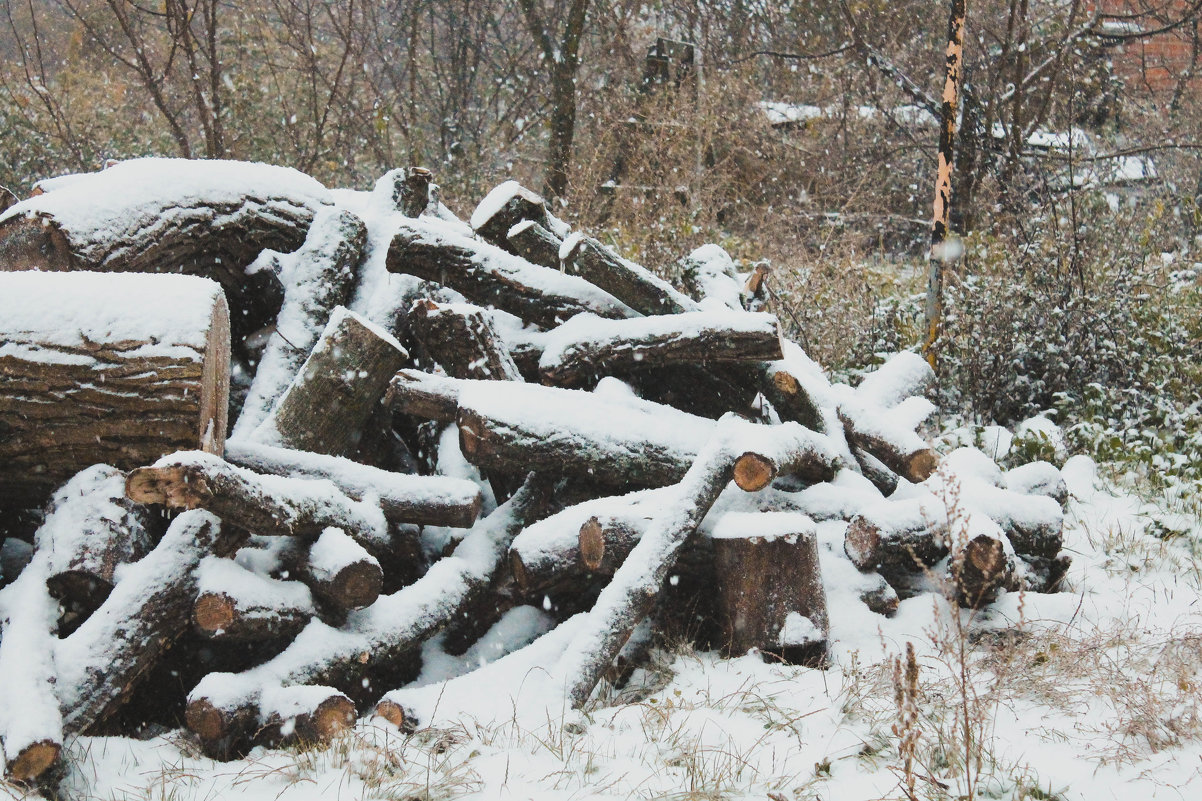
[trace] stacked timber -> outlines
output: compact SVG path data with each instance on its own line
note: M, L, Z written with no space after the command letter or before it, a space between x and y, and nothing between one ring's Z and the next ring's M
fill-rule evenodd
M1054 467L1036 464L1004 472L981 453L964 448L941 458L917 432L930 413L931 369L913 353L896 354L854 387L831 381L764 309L765 268L741 272L723 249L708 244L683 258L684 290L556 219L540 196L509 181L488 195L465 224L438 201L428 170L393 170L371 192L331 194L303 177L258 164L235 180L226 165L205 176L188 163L139 161L52 182L0 218L0 505L37 524L34 535L8 522L0 566L0 737L8 779L33 780L53 764L69 734L134 731L139 723L185 723L207 753L224 758L259 744L329 740L369 711L404 727L423 723L397 691L416 676L424 648L467 654L509 613L523 606L555 631L525 647L572 705L585 705L603 680L619 681L657 633L692 636L709 647L818 667L826 663L833 622L848 603L891 615L903 598L932 589L975 609L1015 589L1053 590L1062 578L1063 483ZM170 703L155 684L166 671L188 684ZM148 184L157 167L179 179Z

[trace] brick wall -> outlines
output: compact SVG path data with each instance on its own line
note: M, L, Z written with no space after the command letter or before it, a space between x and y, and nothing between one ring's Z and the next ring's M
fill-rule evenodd
M1202 93L1202 53L1195 53L1196 41L1202 34L1202 14L1195 12L1192 18L1183 25L1171 31L1121 42L1112 49L1112 60L1117 76L1122 79L1131 92L1157 96L1170 94L1176 91L1183 76L1188 76L1192 67L1195 73L1184 89L1192 93ZM1197 0L1097 0L1104 14L1124 15L1125 19L1105 21L1105 30L1120 33L1155 30L1181 18L1195 8Z

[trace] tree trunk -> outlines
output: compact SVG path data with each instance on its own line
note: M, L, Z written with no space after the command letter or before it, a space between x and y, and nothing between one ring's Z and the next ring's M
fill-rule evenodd
M389 381L408 359L408 353L389 333L340 306L332 315L320 339L268 417L255 430L251 438L262 443L307 451L343 456L354 452L370 415L383 396Z
M229 384L229 314L221 288L211 281L185 276L116 275L0 272L0 403L0 509L19 509L40 507L60 485L84 467L104 463L126 470L180 449L200 449L220 454L224 446Z

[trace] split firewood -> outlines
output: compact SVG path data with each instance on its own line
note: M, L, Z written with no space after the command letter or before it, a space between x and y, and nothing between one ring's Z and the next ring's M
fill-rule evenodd
M342 530L335 527L329 527L310 545L306 558L300 567L299 578L310 587L314 594L339 611L345 612L370 606L379 596L382 587L383 575L379 562Z
M254 431L250 438L268 444L345 457L355 449L369 417L381 399L390 380L409 358L407 352L388 332L343 307L338 307L331 315L324 331L303 365L268 416Z
M709 531L713 543L720 616L726 653L739 656L754 648L792 664L824 665L829 631L825 591L820 568L815 523L807 517L796 513L726 513Z
M452 377L470 379L524 381L522 376L492 322L490 314L487 310L468 304L439 304L427 299L417 302L409 312L406 321L411 336L418 342L425 353L431 355Z
M58 604L47 592L46 581L50 574L47 554L39 554L8 589L6 610L0 624L0 756L4 756L5 776L14 781L35 780L58 759L63 743L63 720L55 690L60 675L55 662L55 628L58 618Z
M580 234L573 234L566 239L560 249L560 261L567 273L578 276L601 288L623 303L643 315L662 315L696 311L698 307L696 303L645 268L622 258L597 240Z
M234 429L234 436L246 436L262 422L300 371L335 308L349 302L368 235L366 227L360 218L348 211L325 208L317 213L303 245L297 252L280 256L284 301L275 322L275 329L260 358L253 381Z
M397 473L357 463L345 458L275 447L244 440L230 440L225 456L230 463L261 473L300 479L326 479L353 500L362 501L370 496L378 504L389 522L464 528L471 526L478 516L483 501L479 489L472 481L446 476L426 476Z
M845 535L845 552L855 566L864 571L880 571L886 578L901 573L915 573L933 565L948 554L948 510L932 496L893 501L885 501L851 519Z
M769 265L763 261L754 266L745 276L742 295L744 307L750 311L761 311L767 306L768 296L768 290L767 277L770 271Z
M228 309L219 284L191 276L79 273L0 272L0 431L0 509L40 507L62 483L86 466L103 463L127 470L176 450L196 448L220 454L224 446L229 387L230 342Z
M551 218L544 198L514 181L506 181L493 189L482 199L471 216L469 223L477 235L493 245L509 250L507 235L513 227L521 223L533 223L549 231L556 227Z
M739 312L714 311L667 315L630 320L603 320L589 315L579 315L550 333L539 365L543 383L562 386L579 386L606 374L652 370L669 365L735 362L757 362L782 358L779 323L770 315Z
M67 638L58 641L53 652L58 675L55 687L63 714L64 732L85 733L114 713L151 666L187 626L196 594L196 567L217 541L221 523L212 515L202 511L190 511L177 517L156 547L144 559L125 568L124 575L104 604Z
M721 421L680 482L675 501L658 510L651 525L632 553L602 592L588 618L553 671L556 680L563 682L569 702L578 707L587 701L600 677L604 674L640 620L650 612L660 588L674 565L683 544L691 535L732 477L741 442L758 435L747 430L757 426L728 417ZM795 441L804 430L799 426L778 427L775 443L782 453L805 448L804 441Z
M36 535L36 548L44 555L48 574L45 582L53 598L62 602L67 613L87 615L99 607L112 591L117 567L141 559L153 547L153 536L146 511L125 497L125 473L106 465L96 465L80 472L56 492L50 504L48 516ZM60 634L72 628L71 621L60 621Z
M197 569L197 594L192 611L192 621L197 631L206 638L239 642L289 641L317 614L308 587L299 582L274 579L246 569L230 559L206 556Z
M504 248L534 264L559 270L560 264L559 255L563 242L544 226L531 219L516 223L506 234Z
M315 180L293 169L245 162L153 158L128 160L96 173L68 176L40 184L45 191L12 207L0 217L0 264L2 269L120 272L179 272L210 277L222 284L235 313L232 318L235 341L273 321L282 300L277 279L268 272L247 273L245 269L265 249L288 253L299 247L317 210L333 200L328 190ZM149 311L156 302L146 298L140 308Z
M529 322L548 327L553 327L581 312L591 312L605 318L637 317L638 313L605 291L580 278L527 262L492 245L472 240L429 223L419 225L402 223L392 241L387 255L387 270L396 273L405 273L442 284L460 292L475 303L494 306Z
M290 536L314 540L328 527L340 528L374 555L378 552L386 553L393 545L385 517L377 504L367 501L356 501L339 491L331 481L260 475L207 454L187 452L166 457L153 465L132 471L127 478L126 495L137 503L163 505L173 509L204 509L245 529L261 535Z
M315 683L337 687L353 699L372 697L371 671L390 664L462 613L465 607L487 588L501 564L510 542L519 530L539 516L547 500L549 484L532 478L506 503L477 523L452 555L437 561L417 583L377 600L372 606L349 614L345 625L337 629L315 620L281 653L262 665L240 674L211 673L188 695L188 726L208 740L221 741L236 731L241 721L256 718L263 692L272 686Z

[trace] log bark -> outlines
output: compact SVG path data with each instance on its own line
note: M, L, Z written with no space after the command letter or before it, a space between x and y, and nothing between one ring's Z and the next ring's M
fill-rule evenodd
M455 422L458 411L459 394L466 384L459 380L414 370L401 370L392 378L385 399L396 412L441 423Z
M509 250L507 235L515 225L525 222L537 224L545 230L553 227L544 198L514 181L507 181L492 190L478 205L470 219L470 224L477 235L493 245Z
M104 463L126 470L180 449L201 449L220 454L224 446L229 388L230 341L228 308L219 286L207 280L183 276L162 276L0 272L0 463L0 509L41 507L58 487L85 466Z
M55 690L58 673L54 658L55 638L53 632L58 616L57 604L45 589L50 567L44 554L39 554L7 591L7 609L2 621L3 637L0 642L0 755L4 756L5 776L14 781L35 780L58 759L63 743L63 720Z
M861 474L870 481L883 496L888 497L897 489L900 480L897 474L884 465L881 461L871 454L859 448L852 448L852 454L860 468Z
M317 614L308 588L299 582L267 578L246 569L229 559L206 557L199 565L197 595L192 610L192 622L197 632L208 639L241 642L289 641Z
M762 433L751 430L759 427L734 418L727 418L720 422L680 482L676 500L657 511L654 521L629 557L602 592L588 619L552 672L556 680L563 682L569 702L578 707L587 701L599 679L603 675L638 623L651 610L661 586L673 567L682 546L694 531L732 477L741 442L760 437ZM800 449L804 444L795 440L805 431L799 426L775 427L774 445L782 452Z
M968 541L951 562L951 576L955 600L962 607L976 609L994 601L1002 589L1013 588L1014 568L1014 558L1007 554L1003 542L999 539L982 533Z
M226 738L257 709L264 690L280 684L325 684L346 692L350 698L364 700L373 696L372 681L396 666L397 660L413 651L423 640L455 618L477 593L488 587L516 533L540 514L549 494L549 486L532 478L505 504L477 523L452 556L441 559L416 583L378 601L369 608L350 613L345 625L338 630L318 621L312 622L287 649L266 663L241 674L210 674L188 695L188 727L213 740Z
M340 306L332 315L320 339L270 414L255 430L251 438L267 444L341 456L354 452L370 415L383 396L389 381L408 359L408 353L389 333Z
M250 163L172 159L133 159L97 173L75 176L51 190L13 206L0 221L0 269L120 272L175 272L212 277L222 285L234 311L232 322L235 341L273 321L282 300L278 280L268 272L248 274L245 269L264 250L289 252L299 247L318 208L332 201L328 191L314 180L291 169Z
M488 310L466 304L454 304L440 305L429 299L416 302L406 319L410 335L418 342L422 350L441 366L452 377L466 379L524 381L522 376L494 326Z
M868 409L851 405L840 404L839 415L849 445L863 450L875 457L890 470L913 483L922 483L935 472L939 462L937 454L911 431L901 430L889 425L886 419L888 412L884 409Z
M55 645L55 660L58 670L56 689L63 715L65 733L86 733L116 711L144 674L187 626L196 592L195 570L202 557L216 544L221 523L210 514L197 511L180 515L172 523L166 535L150 554L129 568L104 605L75 632Z
M256 472L300 479L327 479L352 500L361 501L369 496L378 503L386 519L393 524L411 524L466 528L471 526L478 516L483 501L479 489L472 481L444 476L425 476L397 473L353 462L345 458L269 446L243 440L230 440L225 457L229 462Z
M477 304L494 306L527 321L546 327L553 327L581 312L591 312L605 318L636 317L638 313L608 293L579 278L527 262L498 248L447 232L417 225L401 224L390 246L387 257L387 268L390 272L405 273L455 289Z
M116 567L139 560L151 550L154 538L148 514L125 497L125 474L107 465L96 465L80 472L55 493L50 505L50 514L37 535L37 549L45 555L48 571L46 583L51 595L62 603L66 614L87 616L100 606L113 590ZM59 634L69 633L74 627L72 620L61 619Z
M642 315L656 315L675 314L698 310L696 303L645 268L623 259L599 241L587 236L573 235L560 247L560 260L566 273L580 277L601 288Z
M402 213L411 218L418 218L430 204L430 196L433 174L429 169L421 167L410 167L405 170L404 179L399 185L397 194L394 199L397 207Z
M826 433L820 405L806 389L805 385L782 363L772 363L764 366L759 385L762 392L778 413L782 421L794 421L819 433Z
M937 505L923 499L909 499L902 501L886 502L852 518L845 535L845 552L856 567L863 571L879 571L888 579L898 574L915 573L933 565L948 554L946 513L940 516Z
M234 430L235 437L248 435L262 422L300 371L335 308L349 301L357 279L358 266L363 256L367 238L366 226L360 218L348 211L329 208L317 212L303 245L294 253L280 257L284 267L281 277L284 287L283 303L275 322L275 329L260 358L255 375Z
M342 613L370 606L379 596L382 588L383 576L379 562L340 529L332 527L325 529L310 547L298 577L320 598Z
M814 522L803 515L787 513L731 513L722 517L712 529L719 609L726 654L733 656L743 655L753 648L791 664L801 664L818 667L825 663L829 631L825 591L822 581Z
M203 453L192 452L173 455L153 465L132 471L127 478L126 493L130 499L142 504L158 504L181 510L204 509L243 528L258 534L272 536L291 536L313 541L328 527L341 528L368 551L387 553L393 544L384 515L375 503L352 500L327 481L263 476Z
M773 316L734 312L692 312L639 319L606 321L590 316L580 315L552 332L540 361L540 374L544 383L561 386L579 386L595 381L601 375L652 371L663 366L767 361L782 358L780 327Z
M563 242L544 226L531 220L516 223L505 235L506 247L504 248L534 264L553 269L560 269L559 252Z

